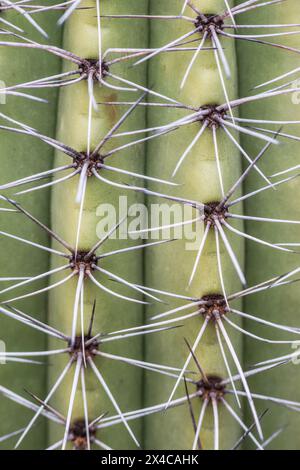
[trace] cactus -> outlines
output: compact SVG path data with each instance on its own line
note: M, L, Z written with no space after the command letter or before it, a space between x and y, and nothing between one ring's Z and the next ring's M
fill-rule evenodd
M3 84L0 94L8 102L1 110L0 140L4 161L0 181L1 215L1 332L0 404L2 448L82 450L161 449L299 449L297 380L298 300L298 211L297 206L299 125L298 96L300 14L295 1L227 0L74 0L66 2L9 1L0 2L0 56Z

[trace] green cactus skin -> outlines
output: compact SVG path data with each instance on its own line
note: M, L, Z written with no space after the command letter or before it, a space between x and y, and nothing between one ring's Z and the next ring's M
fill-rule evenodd
M266 46L249 44L242 40L238 46L240 90L241 95L247 93L249 89L281 74L300 66L299 55ZM298 327L299 319L299 289L297 285L292 285L248 297L245 302L244 311L272 321ZM299 183L297 179L277 188L276 192L269 191L247 201L245 205L245 213L261 217L300 220L299 197ZM246 272L250 286L270 277L290 271L299 265L298 256L267 250L260 245L249 242L246 246ZM251 380L252 388L258 393L275 396L283 396L287 399L300 400L298 367L292 364L255 377ZM299 415L282 407L276 407L268 404L270 411L264 420L264 426L266 437L285 425L283 432L269 448L292 449L299 448ZM292 104L290 95L261 101L243 107L242 116L255 119L300 120L300 107ZM298 1L294 0L289 2L243 15L243 24L270 24L299 23L300 17ZM299 164L299 150L297 142L284 139L281 145L273 146L261 163L261 169L268 175ZM274 242L299 242L299 225L260 223L247 223L247 233ZM293 352L289 346L269 345L262 343L257 345L248 337L245 341L245 363L249 365L264 360ZM264 328L253 322L247 321L244 327L255 334L275 339L284 339L279 330ZM258 144L255 139L243 137L242 142L248 152L253 154L259 149ZM245 184L245 194L261 185L257 180L253 172ZM279 41L289 46L299 48L299 36L295 35ZM282 132L299 135L299 126L285 126ZM288 81L288 79L270 86L269 89ZM278 130L278 126L270 126L270 129ZM251 60L246 59L251 53Z
M150 249L146 254L146 285L197 297L208 294L222 293L218 273L214 234L210 233L200 266L189 290L185 290L195 261L196 251L185 251L185 240L177 241L165 246L162 254ZM191 56L189 52L162 54L152 59L149 68L149 81L156 90L181 102L194 105L221 104L225 102L214 57L212 51L203 51L197 59L184 89L179 93L180 83ZM207 203L220 200L221 194L215 159L211 130L206 130L200 141L189 154L178 173L176 182L184 184L173 191L174 195ZM188 407L180 407L145 419L145 448L185 449L190 447L194 435ZM150 142L148 146L147 174L157 174L166 179L170 177L180 156L199 130L197 123ZM182 367L189 352L183 339L187 338L192 345L202 324L202 319L197 318L186 322L183 328L169 334L168 341L164 335L146 338L146 359ZM221 357L214 327L211 323L197 351L197 355L206 374L225 376L226 370ZM219 129L217 131L225 192L239 176L241 170L239 154ZM152 21L151 26L151 48L165 44L187 32L189 26L182 22L175 21ZM174 384L174 379L164 377L156 382L150 376L146 376L145 395L146 405L167 401ZM228 448L234 441L239 432L237 427L222 409L220 419L221 448ZM150 109L148 116L148 126L163 124L175 120L184 115L180 110L164 108L161 110ZM177 15L182 6L182 1L167 0L163 2L150 1L151 15ZM234 44L230 41L226 43L226 53L232 70L233 78L227 84L230 98L237 96L236 68ZM239 283L228 258L222 248L222 260L227 292L232 292L239 288ZM203 449L213 448L213 420L210 408L201 435ZM224 10L223 1L196 1L195 6L205 13L219 13ZM231 242L242 263L243 255L243 243L235 239ZM239 333L231 336L240 359L242 351L241 340ZM182 386L176 396L185 396L184 387ZM168 309L180 305L173 301L168 305ZM199 407L196 403L194 415L199 416ZM189 369L195 368L192 360Z
M17 136L13 133L1 131L1 171L0 178L1 184L50 169L53 162L53 152L51 148L36 139L25 136ZM59 72L60 62L57 57L45 55L42 51L29 50L25 53L23 49L0 47L0 58L1 80L7 86L36 79L37 75L46 77ZM0 106L0 111L26 124L39 129L43 133L53 137L55 130L56 100L56 90L48 89L37 93L31 93L49 100L49 104L39 103L29 104L29 100L7 95L6 104ZM49 258L48 253L1 236L0 249L1 277L36 275L48 270ZM43 366L9 363L0 367L0 380L3 385L11 386L15 392L23 394L24 387L40 396L46 393L46 370ZM25 329L11 320L1 316L1 340L5 341L7 351L43 350L46 346L46 339L43 335L29 328ZM3 212L1 216L1 230L46 245L50 242L42 232L20 214L8 213ZM7 400L0 399L1 428L1 436L24 425L24 420L31 418L31 412L15 413L15 405ZM46 188L37 199L33 193L19 198L37 217L47 224L50 218L49 207L49 192ZM17 302L17 307L41 320L46 322L46 295L41 295L31 299ZM32 431L22 446L23 449L35 449L44 448L46 441L45 422L41 422ZM42 13L39 17L39 24L49 32L51 43L59 45L61 32L56 26L57 14ZM41 41L41 37L21 15L13 13L1 13L5 19L24 29L34 41ZM46 280L35 284L41 288L46 286ZM1 283L1 288L10 285L13 283ZM2 120L1 124L7 125L7 121ZM11 292L6 294L6 298L11 297ZM18 293L22 294L21 288Z
M143 309L142 305L122 301L101 291L88 279L84 282L85 299L84 306L86 327L89 322L94 300L96 300L96 311L94 325L94 332L108 332L143 323ZM83 83L61 90L58 119L58 139L80 151L87 151L88 98L87 83ZM142 390L142 376L141 369L102 359L96 362L118 403L123 410L141 408ZM100 203L111 204L118 209L119 198L124 192L99 181L93 176L88 178L87 188L78 250L89 251L99 239L96 232L100 217L96 211ZM67 22L64 33L64 48L72 51L84 58L98 59L97 25L95 9L76 11ZM52 228L71 244L75 246L79 206L74 202L78 183L78 176L65 184L56 186L52 193ZM115 47L147 47L147 30L139 21L102 18L103 51ZM70 332L77 279L50 293L49 322L66 331ZM139 284L143 284L142 255L140 251L117 255L104 261L102 266L126 279ZM101 140L126 110L125 106L120 107L100 106L98 113L93 112L92 127L91 150ZM90 419L94 419L103 412L115 412L101 387L89 369L85 375ZM108 164L140 173L144 173L144 148L141 144L113 157ZM101 14L147 14L147 1L128 0L120 2L101 1ZM134 444L123 425L105 430L100 437L111 446L118 449L131 448ZM123 355L125 350L128 357L142 358L142 340L138 337L105 348L106 352ZM96 102L137 100L136 93L121 92L95 85ZM145 66L130 70L126 64L114 66L114 72L145 86ZM54 401L62 411L66 413L73 374L70 375L58 392ZM145 125L145 108L140 108L123 124L122 131L132 130ZM139 241L117 240L108 240L103 247L104 251L136 245ZM135 293L99 276L102 282L112 289L129 296L138 298ZM75 401L73 419L83 418L83 413L80 390ZM48 374L51 383L57 375L57 371L69 358L58 359ZM128 190L128 208L131 204L143 202L143 196ZM49 434L51 443L61 438L61 430L50 425ZM119 175L115 176L108 172L103 172L103 176L114 181L125 182ZM132 426L139 440L141 437L141 423ZM67 159L57 153L56 164L64 163ZM81 6L95 6L95 1L84 1ZM130 183L141 186L141 180L130 179ZM114 146L121 145L124 141L115 139ZM112 148L111 141L104 149ZM78 333L81 325L78 321Z

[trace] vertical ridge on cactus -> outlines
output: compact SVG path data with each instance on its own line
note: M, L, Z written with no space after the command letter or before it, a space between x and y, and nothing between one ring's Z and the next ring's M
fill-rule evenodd
M41 51L32 50L24 54L21 49L0 47L1 87L1 125L13 126L22 123L34 127L51 136L55 133L56 93L55 89L45 89L40 94L33 90L9 90L5 93L5 87L13 86L20 81L31 81L39 74L45 75L56 74L61 66L57 57L46 58ZM26 278L47 270L49 262L49 253L31 248L10 238L3 236L4 231L36 242L48 245L47 237L25 220L21 221L18 213L1 213L1 276L4 280L1 284L1 290ZM12 132L1 131L1 158L2 162L0 184L5 184L13 179L20 179L32 173L48 171L52 167L53 153L51 148L44 148L43 144L25 136L16 137ZM24 388L30 388L40 395L46 393L46 367L20 363L12 363L8 361L7 365L1 364L0 373L1 384L10 384L15 391L21 393ZM46 348L46 338L32 330L27 331L26 337L23 336L23 329L1 317L1 341L5 342L6 348L14 349L17 344L21 350L26 348L41 349ZM34 25L30 25L29 18L8 9L0 12L1 28L9 29L17 34L26 29L31 39L39 42L43 37ZM0 400L1 434L9 433L22 426L25 420L30 418L30 413L15 414L15 406ZM45 191L39 199L26 196L22 199L42 220L49 223L49 192ZM47 299L45 295L33 300L29 299L18 303L18 307L45 321ZM39 29L48 30L52 43L59 45L61 33L55 27L56 18L42 13L39 17ZM46 445L46 434L45 423L41 423L39 429L35 429L24 444L23 449L39 449ZM35 102L26 98L30 94L42 102ZM3 293L1 297L2 303L9 294ZM46 285L43 279L39 283L40 288ZM9 6L9 2L1 2L1 6ZM5 448L7 442L0 445ZM27 105L34 102L36 106Z
M267 54L263 46L257 45L251 61L246 63L244 59L250 47L245 44L239 44L240 78L241 93L247 89L266 82L266 85L256 91L268 91L283 83L290 82L290 78L274 84L267 82L299 66L299 54L288 54L278 49L269 50ZM246 312L256 311L263 315L265 319L280 322L283 318L292 326L297 326L298 322L297 307L299 303L299 293L296 285L289 285L283 292L275 291L273 295L259 294L248 298L245 303ZM260 246L247 246L247 272L251 282L258 282L268 276L291 271L298 266L297 256L285 256L282 252L273 257ZM295 219L299 218L299 210L297 202L297 185L292 180L275 192L274 196L269 192L264 196L258 196L255 202L255 216L282 217L288 215ZM297 92L289 96L244 107L242 118L262 120L272 118L294 121L299 120L299 107L296 103ZM261 393L279 395L283 390L294 399L298 398L297 385L298 381L297 366L292 363L282 369L279 380L275 370L269 372L264 379L256 377L252 382ZM289 449L299 448L299 436L296 430L299 422L298 414L280 409L275 414L270 406L271 413L265 418L265 426L268 433L273 432L276 425L287 426L283 433L273 443L274 448ZM261 167L269 176L298 164L298 143L290 139L271 152L268 158L262 162ZM300 16L297 2L291 1L258 13L254 11L244 16L244 23L290 23ZM265 237L272 241L286 242L289 248L288 242L299 242L299 228L284 223L275 228L273 224L263 224L248 220L246 229L251 235ZM262 345L260 349L253 348L251 339L247 339L245 345L246 360L252 363L297 352L293 349L283 345L279 347ZM281 41L286 47L299 48L299 34ZM299 135L299 127L292 123L284 126L282 133ZM246 192L256 187L256 176L251 174L245 186ZM255 151L256 142L244 137L244 143L249 152ZM245 203L246 213L254 212L254 200ZM297 88L297 75L294 80L284 89ZM255 69L255 81L248 79ZM250 330L255 334L262 331L255 327ZM260 123L254 124L250 123L246 125L260 127ZM272 131L277 128L269 124L268 128ZM279 176L272 178L272 183L278 180ZM260 269L256 270L258 258ZM279 339L282 336L278 333L275 337Z
M113 70L125 79L132 80L142 86L145 81L145 68L129 69L127 62L109 66L105 65L110 56L103 58L106 50L116 48L121 44L125 48L134 47L138 41L141 48L147 46L147 32L139 28L138 22L130 19L119 20L99 19L99 12L94 1L82 1L81 7L92 7L91 9L74 11L66 23L64 33L64 47L84 59L85 80L70 87L65 87L61 90L58 119L58 139L80 152L82 161L77 161L81 172L78 176L54 187L52 193L52 225L73 247L75 276L70 284L54 289L50 295L49 319L51 324L63 326L67 330L72 326L73 335L85 335L94 300L96 304L93 331L121 329L129 325L143 322L143 309L136 303L125 307L120 300L111 295L112 290L119 292L124 298L132 295L124 285L111 283L112 271L128 282L142 284L142 271L141 250L123 253L123 263L119 255L99 261L96 271L86 256L101 237L97 227L101 213L108 205L118 206L119 191L95 177L94 169L109 180L115 181L114 173L98 167L97 162L101 163L102 158L98 151L106 153L112 148L109 132L125 112L120 106L110 107L100 106L97 102L130 100L133 95L131 86L111 82L108 74ZM94 419L101 413L116 409L116 401L122 410L141 406L142 380L141 370L116 361L113 366L105 359L95 357L87 360L86 379L86 394L89 419ZM141 145L112 157L111 166L125 170L143 173L144 165L143 146ZM136 423L134 435L127 424L129 432L121 426L117 432L103 432L103 440L114 448L134 447L141 438L140 423ZM101 6L101 15L126 12L146 13L146 2L125 1L121 5L106 1L95 3ZM72 387L79 378L75 372L73 384L71 376L57 392L54 402L60 409L63 402L65 412ZM138 106L122 125L122 130L128 130L145 119L144 109ZM78 390L73 405L73 411L69 408L71 419L82 419L84 415L83 403ZM140 336L127 341L129 356L141 355L142 341ZM105 244L106 251L129 247L134 243L107 240ZM129 192L127 204L141 203L144 196ZM61 436L61 430L56 430L50 425L50 442L56 441ZM65 165L69 160L57 153L56 166ZM50 375L50 381L54 380L53 372L65 362L58 360ZM117 344L111 352L122 355L123 347ZM95 254L101 256L102 246ZM99 366L96 373L94 367L94 361ZM64 71L71 69L66 62ZM103 274L104 269L108 271L108 276ZM99 285L107 291L101 292ZM53 265L57 264L53 257ZM124 212L118 218L124 217Z
M178 129L166 136L150 141L148 145L147 173L159 173L165 178L172 174L175 168L179 170L175 181L182 185L172 191L175 195L205 203L208 207L207 217L204 210L205 225L212 228L205 235L207 242L189 288L188 284L193 268L197 251L187 251L185 245L189 240L176 241L176 252L174 246L166 249L162 255L149 250L146 254L146 284L153 286L164 286L165 290L183 292L188 288L187 294L200 299L203 295L222 294L222 282L219 277L214 232L214 223L208 216L212 211L209 204L222 199L222 189L218 172L218 160L225 192L233 184L240 174L240 164L239 153L231 142L226 140L213 119L206 130L195 118L195 123ZM207 109L215 107L224 103L224 92L221 85L220 75L213 51L202 51L195 61L183 88L179 90L184 74L193 56L193 52L185 52L158 54L150 60L149 79L160 92L168 93L179 101L196 109ZM204 332L200 315L185 323L183 328L172 334L171 341L167 343L158 337L149 342L146 338L146 358L160 358L170 363L183 365L190 354L182 338L187 338L205 370L212 374L221 377L227 373L216 336L214 324L206 319L206 332L197 348L200 338ZM188 409L181 407L170 412L167 419L163 413L146 419L146 448L159 448L163 438L167 449L188 448L194 440ZM166 25L160 20L150 22L152 48L173 42L174 38L186 35L194 28L193 24L169 20ZM168 400L175 382L167 378L156 384L149 375L146 379L146 405L156 401ZM150 127L159 123L163 125L171 121L182 119L185 115L180 110L148 108L148 120ZM214 436L212 408L210 404L204 421L201 441L203 448L214 447ZM233 72L231 80L226 83L227 92L230 99L237 98L236 72L234 48L231 42L230 49L226 48L227 59ZM223 432L224 426L229 425L232 443L238 438L238 428L222 410L219 419L221 446L228 447L229 442ZM180 11L181 1L159 3L151 2L151 15L173 15ZM226 273L226 290L239 289L239 283L222 246L222 271ZM210 2L206 5L201 2L192 2L196 8L210 14L220 11L222 2ZM240 334L233 334L235 349L241 352ZM212 135L216 136L219 158L216 162ZM242 244L238 241L234 246L238 253L241 262ZM191 8L187 8L184 12L195 19L196 14ZM201 45L201 34L197 33L195 46ZM203 235L203 225L198 223L197 228ZM175 298L172 302L172 307L180 306ZM197 405L195 412L198 420L199 410ZM182 166L177 165L182 154ZM204 46L211 47L209 39ZM163 159L156 156L164 155ZM167 78L172 76L172 82ZM205 172L205 182L202 176Z

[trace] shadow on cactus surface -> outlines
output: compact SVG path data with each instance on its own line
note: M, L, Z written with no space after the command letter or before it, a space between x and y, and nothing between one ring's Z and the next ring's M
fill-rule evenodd
M300 13L298 0L43 0L0 0L0 151L1 155L0 200L0 448L35 450L269 450L300 449L299 293L300 267L300 160Z

